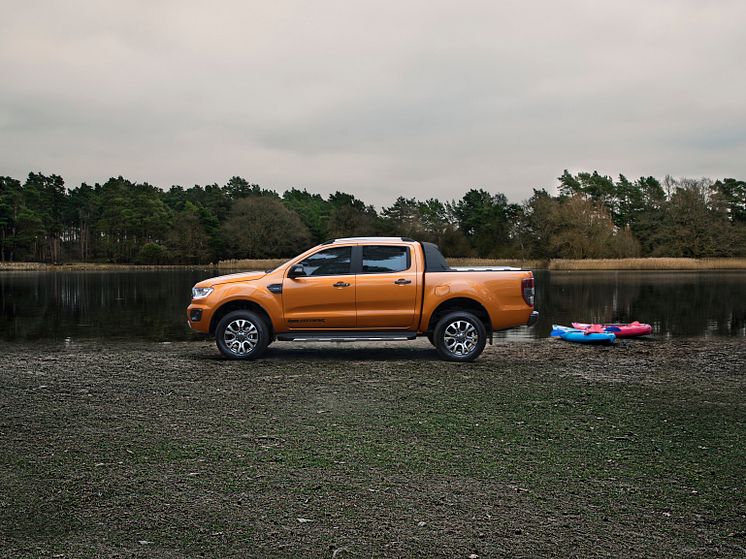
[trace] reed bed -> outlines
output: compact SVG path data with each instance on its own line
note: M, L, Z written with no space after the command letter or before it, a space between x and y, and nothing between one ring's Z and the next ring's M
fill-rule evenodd
M448 258L448 263L453 267L476 266L509 266L527 269L547 269L555 271L630 270L664 271L719 270L746 270L746 258L713 258L705 259L683 258L639 258L617 259L557 259L551 260L519 259ZM233 259L211 264L193 265L148 265L97 263L69 263L53 265L39 262L0 262L0 271L106 270L189 269L260 270L274 268L288 259Z
M463 266L510 266L528 268L547 268L547 261L537 260L503 259L454 258L447 259L449 265L456 267ZM286 259L236 259L220 261L216 266L221 269L231 269L258 270L276 267L286 261Z
M477 267L498 266L503 266L518 267L528 269L543 269L547 268L548 261L544 260L530 259L491 259L469 258L448 258L447 261L450 266L457 267L473 266Z
M130 264L108 263L75 262L55 264L51 264L40 262L0 262L0 271L90 271L145 270L214 269L216 265L210 264L193 265L161 264Z
M491 259L471 258L447 258L448 264L455 267L474 266L484 267L489 266L509 266L527 269L546 269L559 271L618 270L656 270L665 271L688 270L746 270L746 258L711 258L705 259L683 258L638 258L616 259L555 259L551 260L531 259L503 259L495 258ZM260 270L274 267L283 263L286 259L243 259L219 261L216 268L227 269Z
M0 270L8 270L12 271L16 270L20 271L46 269L48 266L47 264L35 262L0 262Z
M229 260L222 260L217 263L216 267L220 269L227 269L256 270L263 270L276 267L288 260L289 259L231 259Z
M589 270L654 270L665 271L688 270L746 270L746 258L711 258L705 259L683 258L629 258L625 259L587 259L583 260L557 259L549 261L548 269L560 271Z

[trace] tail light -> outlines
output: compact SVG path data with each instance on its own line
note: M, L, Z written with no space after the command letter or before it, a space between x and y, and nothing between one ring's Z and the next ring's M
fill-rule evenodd
M521 285L523 298L527 305L533 307L535 300L535 290L534 277L523 279Z

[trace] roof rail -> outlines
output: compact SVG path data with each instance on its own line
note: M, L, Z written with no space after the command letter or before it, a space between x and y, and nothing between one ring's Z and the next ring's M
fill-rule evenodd
M357 240L359 241L374 242L378 241L383 242L389 242L399 240L403 242L418 242L414 239L409 237L391 237L362 236L358 237L345 237L330 239L320 244L323 245L332 244L338 241L353 241Z

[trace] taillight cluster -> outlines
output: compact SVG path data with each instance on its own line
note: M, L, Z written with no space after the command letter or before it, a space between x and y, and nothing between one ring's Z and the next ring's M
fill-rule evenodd
M533 307L535 300L535 290L534 277L523 279L521 285L523 298L527 305Z

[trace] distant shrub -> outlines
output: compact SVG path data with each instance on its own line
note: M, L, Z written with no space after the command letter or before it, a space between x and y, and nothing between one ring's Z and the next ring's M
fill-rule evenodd
M169 259L169 251L163 246L154 242L149 242L143 245L138 255L137 262L139 264L154 265L167 263Z

